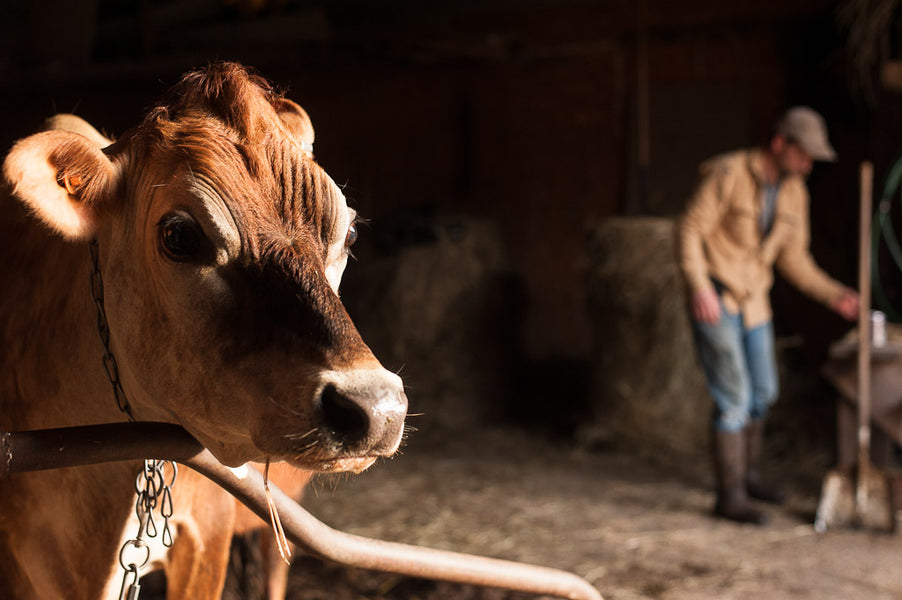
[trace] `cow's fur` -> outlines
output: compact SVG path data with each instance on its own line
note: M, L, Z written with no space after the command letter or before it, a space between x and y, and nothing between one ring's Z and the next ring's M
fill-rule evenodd
M16 197L0 195L0 412L0 427L11 431L123 420L103 366L87 241L97 239L112 346L132 413L136 419L175 422L185 427L225 463L234 466L270 458L309 471L361 470L398 447L407 403L399 379L382 368L360 338L336 295L347 257L346 236L354 220L339 190L299 142L313 140L309 121L299 106L273 93L265 82L238 65L223 63L186 75L138 126L101 151L103 141L64 123L16 143L3 168ZM133 537L135 463L116 464L13 475L0 483L0 598L99 598L118 593L117 554L123 537ZM175 487L175 545L157 562L166 569L169 598L217 598L221 593L230 539L236 525L235 501L195 473L183 468Z

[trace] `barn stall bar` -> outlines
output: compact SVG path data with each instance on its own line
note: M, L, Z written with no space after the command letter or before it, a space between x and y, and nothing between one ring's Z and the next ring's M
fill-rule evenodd
M365 538L335 530L321 522L270 483L270 489L286 534L291 541L315 556L349 566L415 577L520 591L577 600L603 600L598 591L582 578L565 571L521 563ZM231 469L223 465L194 438L179 426L163 423L133 422L77 427L17 432L0 431L0 478L15 473L138 459L151 456L184 464L205 476L230 493L266 522L270 518L262 475L254 469Z

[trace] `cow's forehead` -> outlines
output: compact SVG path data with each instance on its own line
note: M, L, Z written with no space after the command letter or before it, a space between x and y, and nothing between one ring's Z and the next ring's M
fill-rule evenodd
M237 228L244 247L254 253L261 247L313 242L324 253L346 235L347 207L342 192L299 143L313 139L312 127L303 109L275 93L266 81L235 64L218 64L184 76L146 116L135 132L136 152L154 158L144 163L163 166L154 176L165 179L166 174L185 170L202 185L189 184L196 189L203 188L202 201L216 200L224 204Z
M283 130L275 129L262 139L246 141L217 125L195 120L166 128L164 140L156 140L151 148L156 157L147 162L160 166L156 174L150 174L150 186L160 185L153 177L171 178L175 174L186 186L190 195L205 203L221 204L228 217L214 219L218 223L228 223L237 230L241 245L254 253L261 247L271 245L275 239L281 244L292 245L301 239L318 242L324 251L342 231L338 231L347 220L347 206L341 190L317 163ZM219 209L205 208L212 216L221 217Z

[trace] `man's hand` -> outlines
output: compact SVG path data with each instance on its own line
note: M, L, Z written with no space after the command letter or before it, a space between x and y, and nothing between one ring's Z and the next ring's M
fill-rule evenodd
M719 297L714 289L706 289L700 291L694 292L691 299L691 309L693 317L700 322L714 324L720 320L721 312Z
M848 320L853 321L858 318L859 306L859 296L857 292L849 288L844 288L840 295L831 303L831 308L836 312Z

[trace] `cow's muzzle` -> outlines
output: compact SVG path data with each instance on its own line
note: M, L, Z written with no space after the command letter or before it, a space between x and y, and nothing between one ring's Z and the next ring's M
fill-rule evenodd
M383 369L351 371L332 371L326 374L316 400L316 416L323 441L333 448L339 457L371 457L392 455L397 449L404 433L404 422L408 405L401 379L392 373Z

